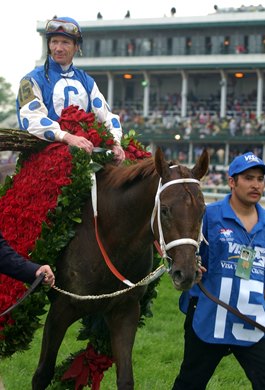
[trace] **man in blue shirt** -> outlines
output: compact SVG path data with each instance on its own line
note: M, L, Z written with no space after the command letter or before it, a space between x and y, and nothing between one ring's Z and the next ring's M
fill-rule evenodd
M57 121L61 115L62 110L69 106L74 105L87 112L93 111L98 121L105 124L113 135L116 144L112 148L117 164L124 160L125 154L120 144L122 132L119 116L111 112L109 107L93 78L73 65L73 58L80 49L82 42L82 36L80 26L74 19L67 17L54 18L46 24L47 52L47 58L44 66L37 67L21 79L17 102L17 112L20 128L48 142L63 142L71 146L76 146L91 154L94 145L84 137L77 136L66 131L62 131Z
M215 296L265 327L264 275L265 261L265 210L258 204L264 191L264 181L265 165L263 161L253 154L249 152L235 158L230 165L228 175L228 181L231 191L223 200L207 205L203 221L203 234L205 238L200 247L200 253L204 270L202 282L207 290ZM245 372L254 390L265 390L265 340L263 331L250 325L222 307L212 301L195 285L192 289L182 294L180 300L180 309L186 313L185 328L185 342L184 357L179 374L176 379L172 390L201 390L205 389L218 364L224 356L233 353Z

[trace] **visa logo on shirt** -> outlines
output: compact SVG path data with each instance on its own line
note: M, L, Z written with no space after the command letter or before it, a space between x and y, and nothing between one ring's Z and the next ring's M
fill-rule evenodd
M221 228L219 232L220 236L220 239L223 239L221 238L226 239L231 238L233 233L233 230L232 230L228 228L229 229L222 228L222 230Z

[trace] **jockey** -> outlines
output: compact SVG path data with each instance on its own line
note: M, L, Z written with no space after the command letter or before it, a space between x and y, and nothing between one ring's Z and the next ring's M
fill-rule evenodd
M73 59L76 53L81 50L82 36L80 26L74 19L67 17L55 17L46 24L47 52L47 57L44 65L36 68L21 79L17 101L17 112L20 129L25 130L39 138L51 142L61 142L84 149L91 154L94 145L84 137L77 136L61 130L57 121L61 115L62 110L71 105L75 105L87 112L93 111L98 121L104 123L114 136L115 142L113 149L116 161L119 163L124 160L125 155L120 143L122 132L119 116L112 113L104 97L99 90L97 85L93 78L73 65Z

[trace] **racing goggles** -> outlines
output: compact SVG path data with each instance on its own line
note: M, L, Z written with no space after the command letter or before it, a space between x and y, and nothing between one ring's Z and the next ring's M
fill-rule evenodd
M63 21L58 19L56 20L55 19L48 21L48 22L46 26L46 33L50 34L58 32L60 32L60 30L63 30L63 32L69 35L80 39L81 38L81 34L79 29L74 23L68 22Z

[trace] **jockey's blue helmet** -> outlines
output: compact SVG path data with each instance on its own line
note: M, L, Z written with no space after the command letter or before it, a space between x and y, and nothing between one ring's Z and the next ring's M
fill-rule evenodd
M54 17L54 18L48 21L45 28L46 32L46 38L48 39L53 36L57 35L61 35L66 36L75 40L78 44L82 44L82 36L81 29L77 21L72 18L68 17Z

